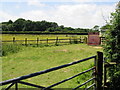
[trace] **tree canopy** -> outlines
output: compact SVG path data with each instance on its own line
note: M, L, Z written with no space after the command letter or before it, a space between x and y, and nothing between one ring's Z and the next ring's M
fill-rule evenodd
M78 28L66 27L63 25L59 26L56 22L49 22L44 20L42 21L36 21L26 20L22 18L20 18L14 21L14 22L11 20L10 20L7 22L2 22L2 30L5 31L13 31L17 32L21 31L25 32L23 31L33 31L48 32L56 32L63 33L65 32L68 33L66 32L71 33L79 33L83 32L81 33L86 33L94 31L97 31L95 30L94 30L86 28Z

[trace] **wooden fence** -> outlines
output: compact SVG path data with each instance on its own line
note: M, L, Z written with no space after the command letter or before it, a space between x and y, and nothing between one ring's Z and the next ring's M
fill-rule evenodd
M50 39L48 38L44 39L36 38L35 40L31 40L27 38L26 38L23 40L17 40L14 36L12 40L3 40L2 43L6 43L21 44L26 46L31 45L37 45L38 46L43 44L47 45L54 44L52 45L66 44L71 44L75 43L73 44L83 43L87 44L88 42L88 37L78 37L80 38L76 37L71 37L63 39L65 38L62 38L56 37L56 39ZM100 37L100 41L101 43L99 44L103 45L105 40L105 37Z
M30 40L27 38L26 38L23 40L17 40L14 36L12 40L3 40L2 43L7 43L20 44L27 46L30 45L35 45L39 46L41 44L47 44L45 45L52 44L56 45L63 44L69 44L76 43L74 44L81 43L87 43L87 37L80 37L78 38L74 37L70 37L65 39L62 38L62 39L58 37L55 38L57 39L50 39L48 38L44 39L36 38L36 40Z
M93 75L94 76L85 82L81 84L76 87L73 88L73 90L75 90L82 87L82 86L87 84L89 82L93 81L93 83L89 86L86 88L84 89L86 90L92 88L92 87L97 90L102 90L103 88L102 89L103 81L102 83L103 77L103 53L101 52L97 52L97 55L93 56L80 60L70 63L66 64L56 67L52 68L42 71L34 73L27 75L12 79L6 81L0 82L0 86L7 85L9 86L4 89L7 90L8 90L14 85L15 90L18 90L19 86L18 88L18 84L22 84L30 86L37 88L39 88L43 90L53 90L53 87L63 83L76 77L84 74L90 71L94 71L92 73ZM38 85L33 84L23 81L21 80L23 80L34 77L40 75L54 71L64 68L77 64L84 62L84 61L88 61L89 60L93 60L94 64L95 65L91 68L89 68L89 69L79 73L73 76L58 82L54 84L50 85L46 87L45 87Z

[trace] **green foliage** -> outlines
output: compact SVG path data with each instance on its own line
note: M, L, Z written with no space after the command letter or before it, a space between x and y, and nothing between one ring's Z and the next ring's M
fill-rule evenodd
M42 32L51 32L64 33L64 32L68 33L72 33L76 32L75 33L85 32L89 32L93 31L90 29L76 28L77 29L70 27L64 27L63 25L59 26L58 25L57 23L53 22L48 22L44 20L42 21L36 21L26 20L22 18L20 18L15 21L14 22L10 20L7 22L2 22L2 30L5 31L19 32L23 31L22 32L30 31L34 32L32 31L39 31L39 33Z
M97 25L96 24L93 28L94 33L95 32L99 32L99 26Z
M22 49L22 46L13 44L3 44L2 47L2 56L4 56L14 53L16 53Z
M112 88L116 89L120 87L120 64L119 66L120 62L120 10L118 9L116 9L116 12L111 14L112 18L111 16L112 19L110 23L111 24L111 28L107 31L106 36L106 40L105 51L104 49L105 53L106 57L107 57L108 61L113 62L115 62L119 65L115 66L115 65L109 68L109 75L111 83L111 88Z

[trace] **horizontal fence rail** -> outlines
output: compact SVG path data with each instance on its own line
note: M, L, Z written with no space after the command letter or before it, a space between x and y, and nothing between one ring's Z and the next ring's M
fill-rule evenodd
M37 88L41 88L42 90L46 90L50 89L48 90L52 89L52 87L56 86L72 79L76 77L86 73L93 70L94 72L92 73L95 73L93 77L88 80L80 85L72 89L75 90L90 82L91 81L95 80L94 81L94 83L86 88L86 90L94 86L95 89L97 85L97 88L98 86L97 90L101 90L101 86L99 85L101 85L101 81L99 80L103 80L99 77L97 76L99 76L101 72L100 72L97 74L98 71L103 71L97 68L101 66L97 64L100 62L101 64L102 59L101 61L102 57L102 53L100 52L98 52L97 55L86 58L81 60L75 61L70 63L55 67L49 69L34 73L27 75L26 75L12 79L0 82L0 86L1 86L5 85L10 84L5 90L6 90L10 89L14 84L16 89L18 88L18 84L20 84L18 83L30 86ZM56 83L46 87L41 86L37 85L22 81L23 80L34 77L40 75L50 72L64 68L70 66L86 61L91 60L89 59L94 59L95 63L95 67L94 65L91 69L90 67L89 69L79 73L66 79L60 81Z

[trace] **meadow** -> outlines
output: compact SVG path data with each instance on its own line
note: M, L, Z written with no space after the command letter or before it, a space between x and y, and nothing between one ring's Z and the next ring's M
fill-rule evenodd
M3 81L6 80L29 74L47 69L57 66L58 66L82 59L95 55L97 51L102 51L102 48L99 48L95 46L89 46L85 44L70 44L68 45L53 46L43 47L31 47L20 46L23 48L19 52L7 55L2 57L2 79ZM75 65L59 70L55 71L45 74L31 78L24 80L26 81L35 84L43 86L47 86L55 83L64 79L72 76L93 66L93 64L94 60L88 60L90 61L83 62L77 65ZM54 88L72 88L80 84L93 76L89 73L77 77L71 80L57 86ZM23 88L27 88L30 86L27 86L19 84L19 87Z

